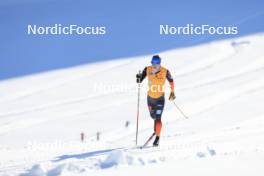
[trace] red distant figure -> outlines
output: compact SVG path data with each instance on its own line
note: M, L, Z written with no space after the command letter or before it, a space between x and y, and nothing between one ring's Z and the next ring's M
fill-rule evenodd
M83 143L84 139L85 136L83 132L81 134L81 140Z
M98 132L97 131L96 136L97 141L101 140L100 139L100 134L102 133Z
M129 121L126 121L125 126L127 129L129 127L130 123Z

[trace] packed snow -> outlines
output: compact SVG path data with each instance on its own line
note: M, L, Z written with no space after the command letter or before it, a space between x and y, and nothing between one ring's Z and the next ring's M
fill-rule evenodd
M95 63L67 69L63 69L4 81L0 81L0 176L57 176L80 175L108 175L112 176L125 175L183 175L255 175L264 175L263 163L264 159L264 110L263 106L264 98L264 34L256 34L250 36L213 42L197 46L166 51L158 54L162 57L162 65L171 70L175 83L176 103L189 118L185 119L171 101L166 101L163 116L163 126L159 148L148 147L141 149L135 146L137 95L137 85L135 81L135 74L149 64L152 55L142 56ZM146 96L147 80L141 86L139 130L139 145L142 145L153 132L153 120L150 118L146 103ZM81 142L81 133L85 134Z

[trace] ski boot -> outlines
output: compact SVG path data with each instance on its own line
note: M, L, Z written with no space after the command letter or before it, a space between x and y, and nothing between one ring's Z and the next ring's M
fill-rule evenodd
M161 137L157 136L156 137L153 143L153 147L155 147L159 146L159 138Z

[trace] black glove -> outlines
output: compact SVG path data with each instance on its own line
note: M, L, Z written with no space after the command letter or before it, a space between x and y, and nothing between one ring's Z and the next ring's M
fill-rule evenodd
M142 74L140 73L139 72L136 76L136 81L137 83L141 83Z
M174 91L171 91L169 98L170 101L174 101L172 100L176 99L176 97L174 93Z

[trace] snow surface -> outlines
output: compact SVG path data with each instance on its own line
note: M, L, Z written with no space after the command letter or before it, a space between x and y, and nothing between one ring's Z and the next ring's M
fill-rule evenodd
M149 63L151 55L104 62L39 74L0 82L0 175L7 176L19 175L26 176L109 175L202 175L264 175L264 110L263 106L264 98L264 58L263 54L264 44L264 34L256 34L251 36L214 42L192 47L167 51L160 54L163 59L161 63L172 72L175 81L177 104L190 119L185 119L171 102L167 101L163 116L163 127L160 144L157 148L148 147L144 149L135 148L135 123L137 96L137 86L135 82L135 73ZM147 81L143 82L140 101L139 144L143 144L153 131L153 121L149 116L146 104L146 93ZM80 135L83 131L86 139L81 143ZM100 132L100 141L96 140L96 132ZM125 127L126 120L130 122L129 127Z

